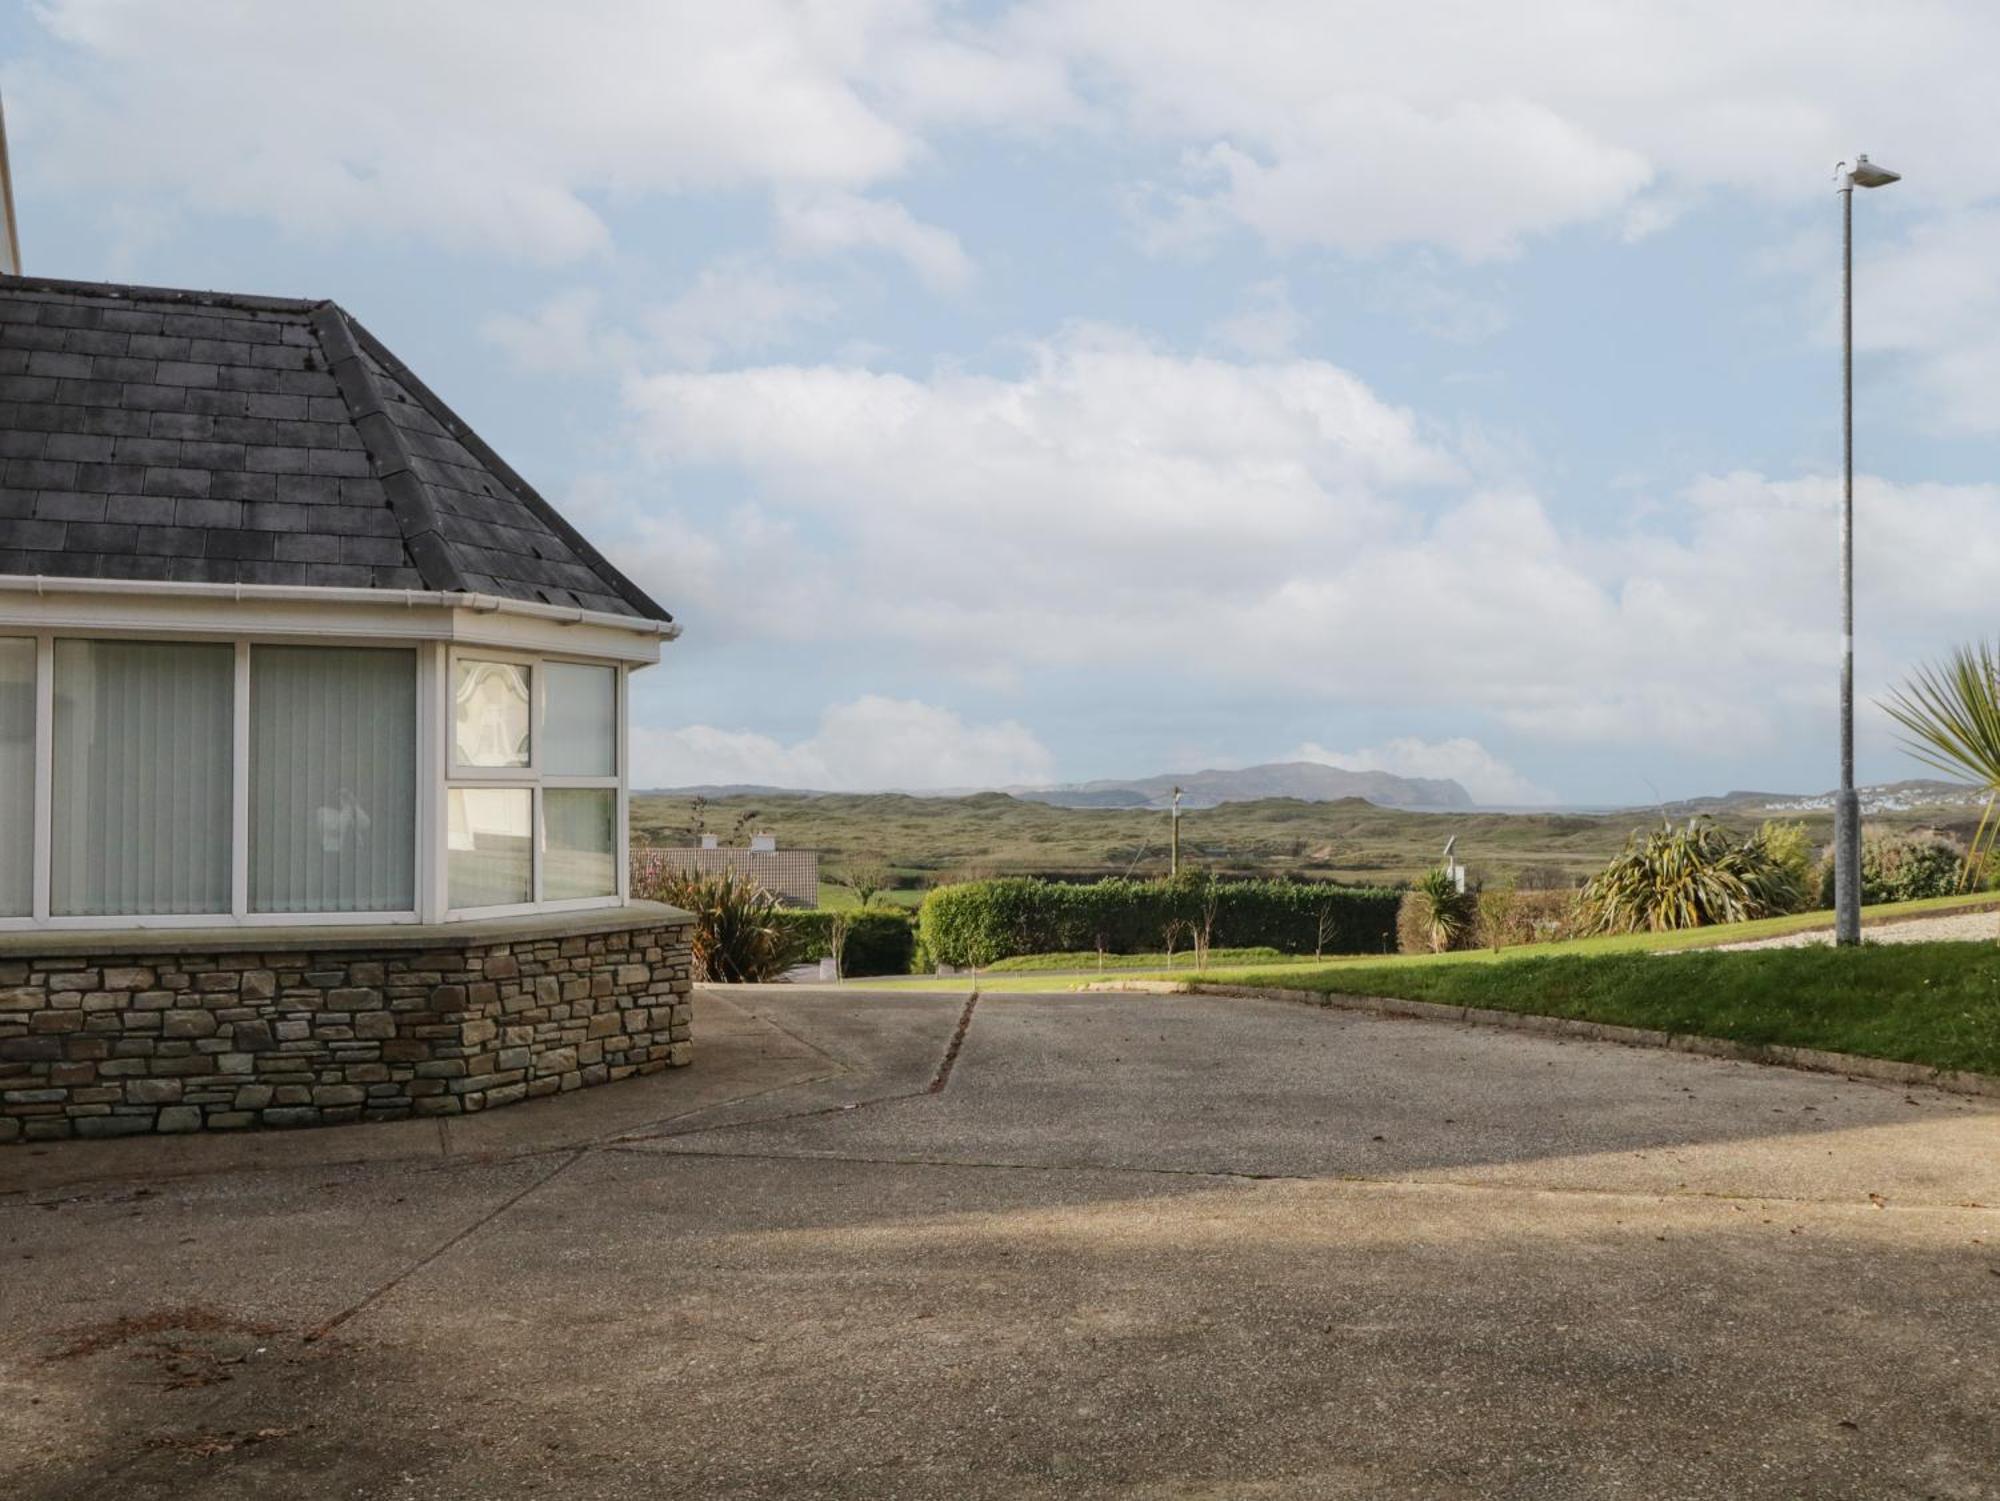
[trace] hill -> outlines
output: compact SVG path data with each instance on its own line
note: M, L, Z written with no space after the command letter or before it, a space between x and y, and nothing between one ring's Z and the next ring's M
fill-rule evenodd
M1328 801L1357 797L1382 806L1400 808L1469 808L1473 802L1461 784L1449 779L1410 778L1380 771L1352 771L1313 762L1282 762L1237 769L1217 769L1165 774L1129 780L1102 780L1053 787L1009 789L1018 797L1065 807L1169 807L1175 787L1183 789L1183 809L1212 808L1227 803L1277 799Z
M994 791L961 797L777 792L709 798L701 816L710 832L746 825L775 832L782 847L818 849L830 878L849 862L886 863L907 887L983 875L1039 874L1088 878L1110 874L1162 875L1168 867L1169 814L1149 807L1064 807ZM1386 808L1356 797L1327 802L1269 798L1186 811L1182 818L1183 863L1224 873L1288 875L1363 883L1406 881L1437 861L1446 839L1457 835L1460 857L1481 874L1531 885L1567 884L1588 876L1620 849L1629 833L1659 818L1661 810L1511 813ZM1822 844L1831 838L1831 814L1822 807L1769 807L1816 800L1752 793L1746 803L1714 798L1712 807L1670 806L1675 818L1706 810L1727 826L1748 832L1769 817L1797 819ZM1936 826L1969 836L1980 810L1949 801L1963 790L1935 783L1937 801L1904 808L1914 793L1870 788L1871 823ZM630 801L634 842L691 843L695 816L689 795L636 792Z

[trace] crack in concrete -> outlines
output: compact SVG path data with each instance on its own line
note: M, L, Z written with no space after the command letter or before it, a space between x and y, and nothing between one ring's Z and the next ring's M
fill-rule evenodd
M349 1306L304 1335L305 1344L315 1343L349 1321L553 1180L588 1153L592 1149L587 1146L571 1150L551 1169L449 1237L437 1246Z

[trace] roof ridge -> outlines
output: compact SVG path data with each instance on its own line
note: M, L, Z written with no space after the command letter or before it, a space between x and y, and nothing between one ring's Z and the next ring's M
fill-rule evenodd
M437 513L428 489L412 466L410 449L402 433L386 412L384 395L357 347L352 321L336 302L325 300L313 305L310 320L329 370L335 380L401 532L405 548L427 588L441 592L472 593L439 528Z
M320 300L106 282L0 273L0 290L63 293L113 299L175 302L201 306L223 306L249 311L309 313L320 305Z
M609 561L436 394L359 321L341 313L354 340L417 399L430 415L546 526L560 538L617 594L643 616L671 623L672 616Z

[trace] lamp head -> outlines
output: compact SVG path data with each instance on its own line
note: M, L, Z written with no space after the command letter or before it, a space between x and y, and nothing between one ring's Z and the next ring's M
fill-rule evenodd
M1894 183L1900 180L1900 174L1870 162L1866 154L1859 154L1847 180L1852 184L1864 188L1874 188Z

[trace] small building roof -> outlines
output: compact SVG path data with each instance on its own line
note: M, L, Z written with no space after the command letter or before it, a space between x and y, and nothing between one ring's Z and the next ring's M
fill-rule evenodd
M0 574L469 592L667 622L669 614L616 569L377 339L336 303L0 276Z

